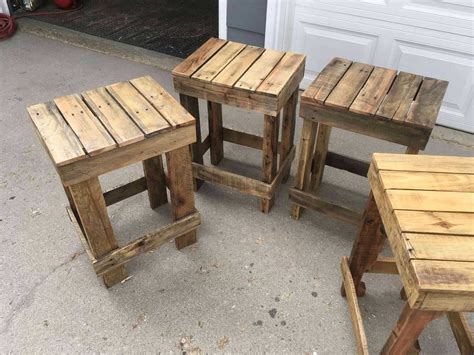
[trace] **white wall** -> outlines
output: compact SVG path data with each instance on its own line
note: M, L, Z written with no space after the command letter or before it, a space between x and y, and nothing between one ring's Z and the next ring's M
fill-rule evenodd
M4 13L9 14L9 8L8 10L7 0L0 0L0 13Z

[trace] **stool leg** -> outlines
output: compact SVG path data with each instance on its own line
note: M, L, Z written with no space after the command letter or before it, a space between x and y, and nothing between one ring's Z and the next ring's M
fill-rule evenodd
M313 158L311 179L310 186L310 190L314 190L314 189L319 187L321 183L325 166L326 159L330 137L331 130L331 126L320 123L318 125L317 133L315 150Z
M94 177L90 179L71 186L69 188L73 199L84 231L91 250L95 258L98 258L117 248L118 244L114 235L107 211L105 202L98 177ZM120 266L108 272L103 277L104 282L108 288L125 279L127 275L123 266Z
M303 125L299 149L299 157L298 168L294 187L299 190L306 191L309 185L311 169L311 164L314 148L317 124L305 119ZM301 211L301 206L294 203L292 207L291 217L295 219L299 219Z
M393 329L380 354L406 354L410 351L420 335L428 323L442 315L442 312L432 311L423 311L416 309L412 309L407 302L397 322L397 323Z
M464 315L462 313L454 312L448 312L447 315L452 331L454 335L460 351L461 355L472 355L474 352L474 337L470 330L468 322Z
M208 115L209 125L210 143L210 147L211 163L214 165L218 165L223 158L223 134L222 111L222 105L211 101L208 101Z
M364 272L371 267L376 260L382 248L385 239L381 230L381 219L372 191L369 196L363 216L360 223L358 235L354 242L352 249L349 263L352 276L354 281L354 284L358 297L365 295L365 284L361 282ZM341 287L341 293L345 296L344 287Z
M285 159L288 155L294 143L295 127L296 113L296 109L299 91L299 88L297 88L288 101L284 107L283 112L282 127L281 148L279 160L279 168L280 170ZM281 182L285 183L290 175L291 166L283 177Z
M416 154L414 155L418 154L419 150L419 148L417 147L407 147L406 152L404 153L409 154Z
M163 167L163 163L161 155L143 161L143 166L145 178L146 178L148 195L149 197L150 206L153 210L158 207L167 203L166 181Z
M195 203L192 180L192 170L190 150L188 146L186 146L166 153L168 173L168 177L170 194L173 218L175 221L190 214L195 212ZM181 249L197 241L196 231L194 230L175 239L175 244L177 249Z
M180 102L183 107L195 118L196 122L196 143L191 144L192 154L192 161L203 165L202 143L199 108L199 103L197 98L182 94L180 94ZM204 182L203 180L195 179L193 180L194 186L194 190L197 191L201 187Z
M277 172L277 166L279 126L279 116L274 117L265 114L264 119L263 153L262 165L263 171L263 181L267 183L271 183L275 177ZM262 198L261 203L261 211L268 214L274 202L274 195L270 198Z

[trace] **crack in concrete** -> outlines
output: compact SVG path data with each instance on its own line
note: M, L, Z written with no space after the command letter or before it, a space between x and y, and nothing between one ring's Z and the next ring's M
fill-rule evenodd
M13 308L9 315L5 318L4 324L0 332L1 335L7 334L11 326L13 321L18 313L19 312L30 307L35 299L35 295L37 290L48 278L54 274L60 269L65 266L69 264L81 255L85 253L85 251L78 251L73 254L60 264L56 266L47 274L34 283L34 284L30 289L20 300Z

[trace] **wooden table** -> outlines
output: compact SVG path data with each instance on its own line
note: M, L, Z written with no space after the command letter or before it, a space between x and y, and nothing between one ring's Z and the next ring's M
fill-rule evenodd
M189 145L195 142L195 120L184 108L151 77L147 76L72 95L57 98L53 101L30 106L28 111L41 141L49 155L60 177L70 204L70 217L77 229L97 274L103 276L106 285L111 286L127 277L123 265L136 256L157 247L174 238L178 248L182 248L196 241L196 229L201 219L195 208L192 181L191 157ZM148 234L122 247L118 246L107 212L108 206L147 189L151 208L155 208L167 202L167 186L169 190L174 223ZM103 193L97 176L140 161L143 161L144 177ZM166 154L168 175L163 170L162 154Z
M276 51L219 39L213 37L172 71L175 90L180 94L181 103L197 120L196 130L197 142L193 147L193 168L196 190L200 187L202 180L230 187L262 199L261 210L267 214L273 204L276 187L287 179L295 152L293 144L296 108L298 96L298 86L304 75L305 56L296 53ZM211 163L217 166L224 156L224 141L262 150L263 181L253 179L203 164L203 154L210 148ZM222 104L234 106L264 114L264 132L263 137L223 127L222 120ZM198 98L207 100L209 124L209 136L201 141ZM283 110L281 143L278 142L281 109Z
M325 165L345 170L358 175L367 176L369 164L359 159L328 151L331 129L335 127L356 133L399 144L407 147L406 153L415 154L425 148L437 118L448 83L445 81L408 73L352 61L342 58L334 58L320 73L310 86L301 94L300 115L304 120L300 148L299 162L295 186L290 191L290 197L293 201L292 218L299 219L301 207L310 208L347 222L357 224L361 214L344 207L322 200L310 192L320 187Z
M403 284L407 302L397 323L383 348L382 353L391 354L402 354L407 352L430 321L446 313L462 354L472 354L474 348L473 337L461 312L474 312L474 157L417 156L376 153L373 157L368 176L372 191L369 197L357 238L354 244L349 262L346 257L342 263L345 288L351 310L360 352L366 353L367 346L355 295L364 296L366 286L361 280L365 272L399 273ZM394 255L394 260L378 257L386 235Z

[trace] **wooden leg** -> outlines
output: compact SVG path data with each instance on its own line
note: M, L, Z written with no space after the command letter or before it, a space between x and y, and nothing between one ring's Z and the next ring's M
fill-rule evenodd
M404 153L409 154L414 154L414 155L418 154L419 150L419 148L417 147L407 147L406 152Z
M167 199L166 182L162 158L161 156L157 156L143 161L143 166L145 178L146 178L150 207L154 209L162 205L167 203Z
M115 238L106 207L100 184L98 177L94 177L90 179L71 186L69 188L73 199L90 248L95 258L98 258L117 248L118 244ZM123 266L120 266L108 272L103 277L104 283L109 287L125 279L127 275Z
M317 124L305 119L303 125L299 150L299 158L298 167L295 184L294 188L304 191L308 190L310 178L312 157L313 155ZM293 203L291 215L293 219L299 219L301 211L301 206Z
M375 262L382 248L385 239L381 230L381 219L372 191L369 196L363 216L360 223L358 235L354 242L351 253L350 260L350 268L357 294L360 297L365 294L365 284L361 282L364 272L370 269ZM345 295L344 288L343 286L341 289L342 294Z
M299 91L298 87L288 101L285 106L283 110L282 129L281 146L281 150L279 160L279 168L280 170L285 159L288 155L294 143L295 128L296 114L296 109ZM288 179L291 169L286 172L281 182L285 183Z
M192 160L197 163L203 164L203 156L201 146L202 141L201 134L200 118L199 109L199 103L197 98L182 94L180 94L180 102L183 107L196 119L196 143L191 145L192 155ZM194 190L197 191L202 185L204 183L203 180L195 179L193 181L194 186Z
M452 331L454 335L460 351L461 355L470 355L474 354L474 335L471 331L468 323L466 318L462 313L454 312L448 312L447 315Z
M326 159L330 137L331 130L331 126L326 125L319 123L317 131L316 143L312 166L312 172L310 186L310 190L314 190L314 189L319 187L321 183L325 166Z
M169 187L173 217L175 221L190 214L195 212L195 204L192 180L193 180L191 160L190 149L186 146L166 153L168 172ZM175 239L175 244L177 249L181 249L197 241L196 231L194 230L186 234Z
M266 115L264 117L264 126L263 149L262 170L263 168L263 182L271 183L275 177L277 172L278 143L279 129L279 116L274 117ZM273 195L271 199L263 198L261 201L261 211L264 213L268 213L273 205L274 201Z
M380 354L406 354L412 349L415 343L428 323L442 315L442 312L430 311L423 311L415 309L411 309L407 302L398 320Z
M208 101L208 113L209 125L210 143L210 147L211 163L214 165L218 165L223 158L223 134L222 111L222 105L211 101Z

